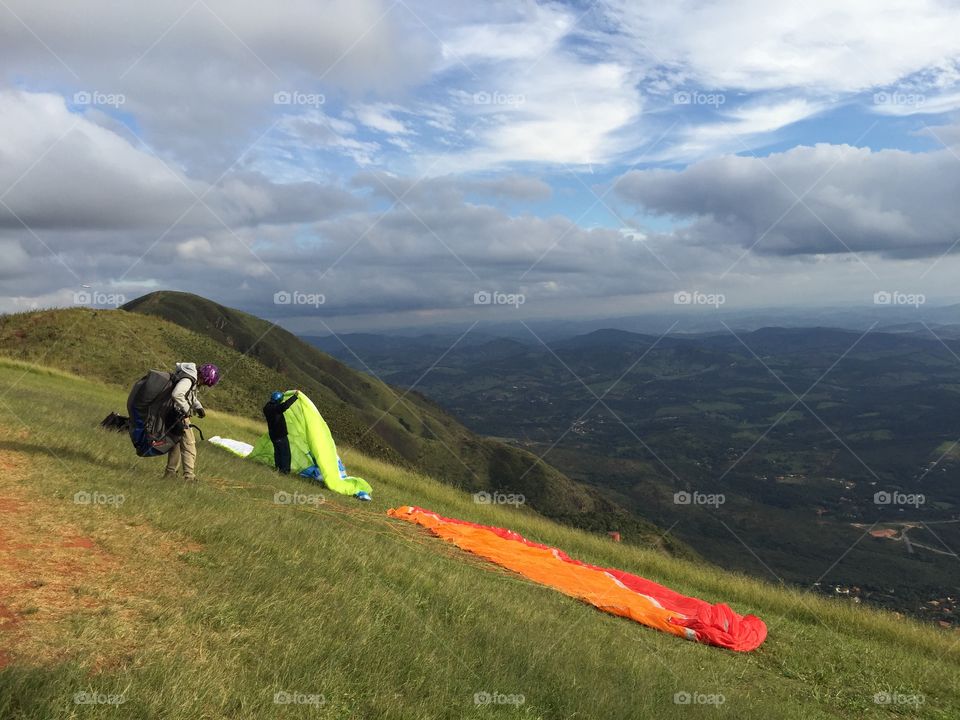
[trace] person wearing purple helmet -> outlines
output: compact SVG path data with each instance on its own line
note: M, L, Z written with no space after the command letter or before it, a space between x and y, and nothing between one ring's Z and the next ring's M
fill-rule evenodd
M213 387L219 380L219 369L213 364L204 364L198 369L194 363L177 363L173 376L174 386L171 395L173 405L182 417L185 431L181 440L169 453L164 478L174 478L182 464L184 481L195 482L196 448L194 436L190 428L189 418L194 415L201 418L205 417L205 411L198 397L198 386Z

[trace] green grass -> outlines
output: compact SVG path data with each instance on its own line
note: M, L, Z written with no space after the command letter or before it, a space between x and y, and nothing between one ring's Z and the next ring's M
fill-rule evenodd
M198 546L174 561L187 592L166 599L158 609L117 616L117 611L76 612L59 628L59 661L39 663L22 656L0 671L0 718L397 718L844 718L956 718L960 712L957 636L887 614L808 595L561 526L529 512L474 504L467 493L355 452L345 452L346 466L374 484L374 501L368 505L337 497L297 479L282 480L266 468L206 445L199 447L199 484L161 483L162 459L136 459L126 437L97 430L97 421L123 398L119 389L0 359L0 454L24 453L31 462L21 484L129 566L133 581L150 570L147 562L105 529L115 524L145 528ZM509 527L537 540L560 546L576 558L633 571L678 590L762 616L771 634L758 652L739 654L690 643L612 616L487 565L409 525L386 518L386 508L411 503L457 517ZM211 411L205 430L251 441L259 431L253 421ZM70 499L80 490L123 494L127 500L117 508L77 506ZM314 509L272 503L279 489L323 494L326 501ZM523 705L475 706L474 695L485 691L524 696ZM674 703L675 693L723 694L723 705L694 707ZM321 707L273 704L278 691L324 696ZM75 692L124 695L123 706L74 704ZM924 698L923 705L877 705L873 696L883 691ZM112 656L112 663L94 663L93 654Z
M0 315L0 354L18 360L44 364L126 389L149 368L172 369L176 361L214 362L220 366L224 379L214 388L203 391L203 404L258 419L270 390L299 387L312 399L343 441L375 457L431 474L452 485L473 490L497 489L525 495L529 503L545 514L579 526L617 528L626 512L593 489L576 482L527 451L475 435L432 402L415 393L405 394L352 369L266 321L187 293L154 293L130 304L146 312L167 311L173 321L191 322L187 326L139 312L79 308ZM634 518L625 539L654 536L660 532L651 524ZM108 408L124 412L125 396L118 394ZM678 542L672 541L680 552L689 552Z

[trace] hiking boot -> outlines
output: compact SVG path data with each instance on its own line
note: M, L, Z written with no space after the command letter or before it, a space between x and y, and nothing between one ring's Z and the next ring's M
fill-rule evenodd
M165 471L162 477L162 480L174 480L178 477L176 472Z

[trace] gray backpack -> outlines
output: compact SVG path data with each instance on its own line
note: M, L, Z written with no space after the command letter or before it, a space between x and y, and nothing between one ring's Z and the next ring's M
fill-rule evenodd
M182 440L185 430L182 416L172 402L172 392L175 384L182 377L163 371L151 370L134 384L128 397L127 406L129 417L129 434L138 456L149 457L165 455Z

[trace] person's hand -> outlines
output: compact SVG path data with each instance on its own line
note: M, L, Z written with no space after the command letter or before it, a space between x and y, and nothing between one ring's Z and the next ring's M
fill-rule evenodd
M202 419L205 418L205 412L204 408L200 407L201 408L197 408L196 413L198 417Z

